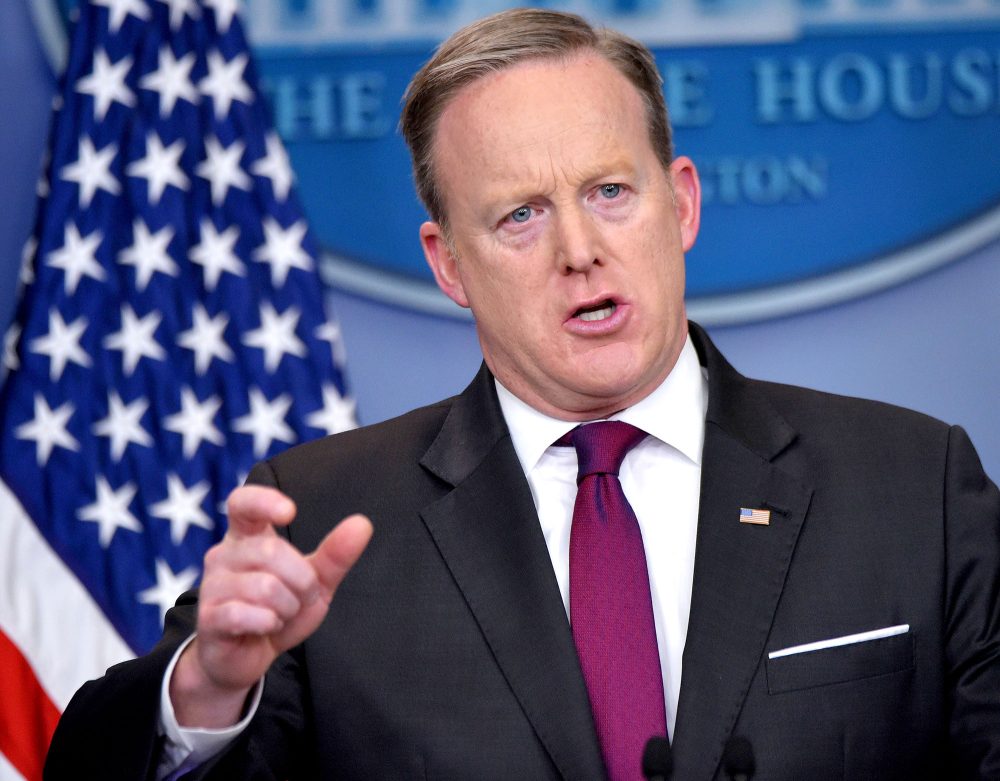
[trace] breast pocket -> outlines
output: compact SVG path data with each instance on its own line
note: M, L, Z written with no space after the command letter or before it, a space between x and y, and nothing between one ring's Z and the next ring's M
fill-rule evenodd
M802 650L788 649L771 653L766 661L768 693L774 694L875 677L912 669L914 653L914 638L908 627L903 631L889 636L850 642L826 641L834 644L825 647L823 642L800 646Z

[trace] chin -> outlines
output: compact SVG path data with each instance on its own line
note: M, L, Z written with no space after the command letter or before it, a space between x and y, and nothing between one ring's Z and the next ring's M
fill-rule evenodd
M596 377L590 374L585 378L579 378L576 387L580 395L591 400L594 406L614 408L610 411L616 411L631 402L631 398L636 392L637 384L631 378L617 374L612 374L605 377Z
M641 355L639 351L629 346L618 344L599 351L587 363L586 372L580 372L578 376L586 377L595 387L627 389L632 388L641 383L645 375L650 374L648 357Z

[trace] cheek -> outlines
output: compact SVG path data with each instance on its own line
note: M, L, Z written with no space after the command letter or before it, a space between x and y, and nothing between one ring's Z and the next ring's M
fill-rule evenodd
M673 278L677 275L678 267L683 268L683 250L680 244L680 237L674 220L665 220L661 218L646 224L646 230L636 231L636 240L639 250L647 260L651 272L657 275L669 283L673 283Z
M489 239L485 237L474 243L471 250L464 248L461 254L461 267L463 283L472 301L474 309L483 309L490 306L493 301L502 296L508 283L507 276L508 264Z
M484 276L484 283L490 289L493 300L502 300L517 304L519 309L525 312L535 309L547 295L549 277L545 271L547 267L539 253L533 252L499 252L491 259Z
M519 334L537 332L541 308L545 305L546 295L537 289L531 277L529 268L521 265L514 265L509 258L502 262L491 264L482 270L475 282L475 293L472 304L481 328L485 326L499 339L521 341Z

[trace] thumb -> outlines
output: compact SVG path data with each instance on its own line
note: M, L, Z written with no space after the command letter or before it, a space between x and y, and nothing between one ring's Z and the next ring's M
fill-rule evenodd
M347 573L363 552L373 534L373 527L370 520L364 515L357 514L348 516L329 532L314 552L307 557L316 572L323 589L327 591L331 597Z

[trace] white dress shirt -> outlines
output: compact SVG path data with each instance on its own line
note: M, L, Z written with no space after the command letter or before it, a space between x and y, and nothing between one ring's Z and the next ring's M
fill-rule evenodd
M689 337L676 364L665 381L645 399L610 418L630 423L650 434L626 455L620 471L621 485L638 519L644 543L665 698L668 731L674 732L681 676L681 663L690 609L700 485L701 462L708 394L707 379ZM569 542L576 491L577 459L574 448L553 446L554 442L579 423L559 420L534 410L497 382L496 386L502 411L531 492L567 613L569 609ZM233 727L220 730L189 729L178 726L169 697L169 678L185 644L176 653L163 679L159 728L167 740L156 778L162 779L186 761L203 761L222 750L243 731L257 710L264 682L257 686L243 721Z
M708 394L707 380L689 337L669 377L644 400L608 418L628 422L651 435L626 454L619 475L624 492L635 513L643 536L663 683L668 729L673 735L680 687L682 659L690 609L700 489L701 464ZM575 449L551 444L579 424L549 417L528 406L497 382L500 405L532 494L565 607L569 613L569 546L578 467Z

